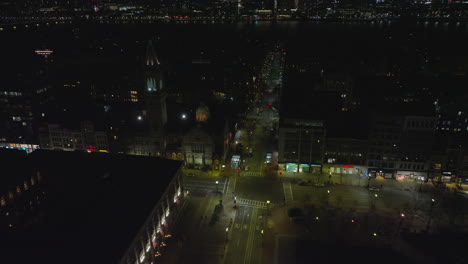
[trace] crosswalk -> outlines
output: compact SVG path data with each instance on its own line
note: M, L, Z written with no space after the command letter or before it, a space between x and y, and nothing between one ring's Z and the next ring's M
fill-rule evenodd
M224 193L228 184L228 181L224 178L217 178L216 180L210 179L201 179L189 178L185 178L183 181L184 189L187 190L193 191L214 192L219 192Z
M241 171L240 176L249 177L262 177L264 176L263 172L258 172L248 171L246 172L242 172Z
M228 182L226 190L226 194L230 195L230 194L234 195L236 186L237 178L235 177L231 177Z
M291 183L289 182L283 182L283 187L285 203L287 203L293 201L293 196L292 192Z
M277 206L277 204L264 202L265 201L251 200L247 199L237 198L237 204L243 206L259 208L272 208L276 206Z

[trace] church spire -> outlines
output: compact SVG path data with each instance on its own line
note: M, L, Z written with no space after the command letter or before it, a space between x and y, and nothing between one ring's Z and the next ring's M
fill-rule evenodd
M146 66L156 66L160 65L160 63L158 59L153 45L151 40L149 40L147 45L146 52Z

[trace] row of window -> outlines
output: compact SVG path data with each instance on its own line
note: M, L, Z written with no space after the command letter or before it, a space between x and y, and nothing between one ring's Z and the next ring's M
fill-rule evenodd
M17 197L22 194L22 192L29 190L30 188L36 184L36 183L41 181L41 177L38 173L37 177L33 176L28 180L24 180L22 185L17 185L15 189L13 190L7 191L7 194L0 197L0 206L5 206L9 203L7 202L13 200Z
M400 163L399 168L399 169L403 169L420 170L424 170L424 165L422 164L406 163Z
M433 128L435 124L433 121L407 121L407 123L406 123L408 127L413 127L413 128L417 127L428 128Z
M163 236L166 238L170 237L171 235L163 231L163 226L168 224L166 221L166 219L170 214L172 206L171 201L167 201L167 205L164 201L161 206L157 211L157 215L153 216L156 224L157 222L157 227L155 228L151 225L148 230L145 231L142 239L147 242L138 243L135 250L138 252L139 251L138 257L135 261L136 264L145 263L149 263L147 258L150 253L151 248L156 249L158 248L156 247L157 237ZM178 198L182 195L180 187L177 180L176 185L176 191L170 193L174 195L173 200L174 204L177 202ZM155 258L161 255L160 251L155 252ZM163 248L166 244L162 241L158 241ZM147 234L151 234L152 235L148 238ZM168 187L171 188L172 186Z
M326 152L325 155L329 155L346 156L352 156L361 157L362 155L362 153L356 153L340 152Z
M6 96L20 96L23 94L20 92L13 92L9 91L11 92L4 91L0 91L0 94L2 94Z

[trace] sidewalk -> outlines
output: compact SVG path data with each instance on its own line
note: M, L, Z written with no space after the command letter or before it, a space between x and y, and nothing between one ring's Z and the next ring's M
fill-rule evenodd
M322 173L322 174L302 172L298 173L281 171L282 176L280 176L282 181L293 181L291 182L309 181L313 184L316 183L326 183L329 181L334 185L342 185L355 186L368 187L366 185L386 188L390 189L411 191L418 190L421 188L422 192L427 192L434 189L432 182L424 182L408 180L385 179L382 177L373 178L361 177L355 175L337 174L332 174L330 179L328 174Z
M234 200L232 195L219 195L203 198L198 198L190 197L186 198L186 205L179 218L173 231L171 241L165 249L163 255L160 259L161 263L170 263L174 264L185 263L195 263L199 260L209 261L205 263L222 263L223 259L226 255L225 236L225 228L229 227L229 237L232 231L231 220L234 220L236 212L234 208ZM217 213L215 207L219 207L218 200L222 200L222 207ZM200 205L201 200L209 204L206 208ZM208 218L200 220L199 215L206 215ZM214 208L210 205L216 205Z
M205 171L198 169L188 169L184 168L182 170L185 176L188 176L189 173L191 173L195 175L195 176L208 177L206 178L213 177L224 177L226 174L226 172L224 172L217 170L209 170Z

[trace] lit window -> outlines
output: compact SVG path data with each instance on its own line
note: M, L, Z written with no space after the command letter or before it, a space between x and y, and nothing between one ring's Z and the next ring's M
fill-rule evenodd
M5 206L6 205L6 201L4 197L1 197L0 200L0 206Z
M25 190L28 190L29 187L27 181L26 182L25 180L23 185Z

